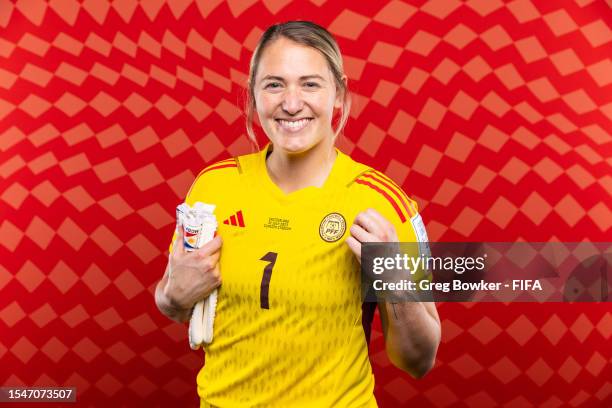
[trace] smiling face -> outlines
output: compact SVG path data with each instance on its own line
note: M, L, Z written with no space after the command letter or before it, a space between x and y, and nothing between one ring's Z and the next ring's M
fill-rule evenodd
M338 93L334 78L324 56L316 49L296 43L288 39L282 37L269 44L263 52L255 78L254 91L256 110L263 129L275 148L283 151L287 154L297 154L305 152L325 141L331 143L333 138L332 119L334 108L340 108L342 104L341 95Z

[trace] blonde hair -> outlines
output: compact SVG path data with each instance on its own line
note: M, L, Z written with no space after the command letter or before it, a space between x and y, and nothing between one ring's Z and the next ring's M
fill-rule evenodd
M251 57L245 110L246 114L246 128L249 139L257 146L256 138L253 128L253 119L256 106L254 93L255 79L262 54L266 47L277 39L284 37L296 43L314 48L322 54L326 60L334 78L337 88L343 95L341 114L334 131L334 142L345 126L350 112L351 100L348 88L342 79L344 75L343 63L341 53L337 43L331 34L324 28L314 23L307 21L291 21L270 26L262 35Z

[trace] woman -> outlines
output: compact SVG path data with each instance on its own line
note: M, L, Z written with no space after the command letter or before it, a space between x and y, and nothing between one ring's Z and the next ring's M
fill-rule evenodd
M323 28L310 22L294 21L270 27L262 36L251 60L247 109L247 131L255 142L252 124L255 111L270 143L260 152L214 163L199 174L186 197L188 205L198 201L216 204L220 234L197 252L186 253L180 244L172 247L167 269L156 290L156 302L162 313L179 322L187 321L193 304L219 286L213 343L206 346L206 361L197 378L201 406L241 406L375 407L374 384L364 331L359 269L362 242L423 241L423 230L416 206L389 178L334 149L334 142L347 120L350 106L346 76L343 72L341 55L334 38ZM419 378L432 367L440 338L439 320L434 303L388 303L381 300L379 304L387 352L394 365ZM334 129L333 117L340 117ZM183 240L180 232L174 239Z

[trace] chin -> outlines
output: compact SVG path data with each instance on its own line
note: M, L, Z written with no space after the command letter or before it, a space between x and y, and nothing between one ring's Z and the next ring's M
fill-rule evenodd
M289 154L300 154L309 150L313 145L312 143L308 143L295 140L286 140L286 138L279 138L279 139L275 146Z
M309 135L283 134L282 133L276 135L272 140L275 147L284 151L290 154L300 154L309 150L319 142L315 140Z

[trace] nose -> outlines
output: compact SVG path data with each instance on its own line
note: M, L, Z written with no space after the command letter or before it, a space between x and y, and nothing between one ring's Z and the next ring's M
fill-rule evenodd
M302 110L303 106L303 101L299 90L294 87L288 87L283 96L282 108L286 113L290 115L294 115Z

